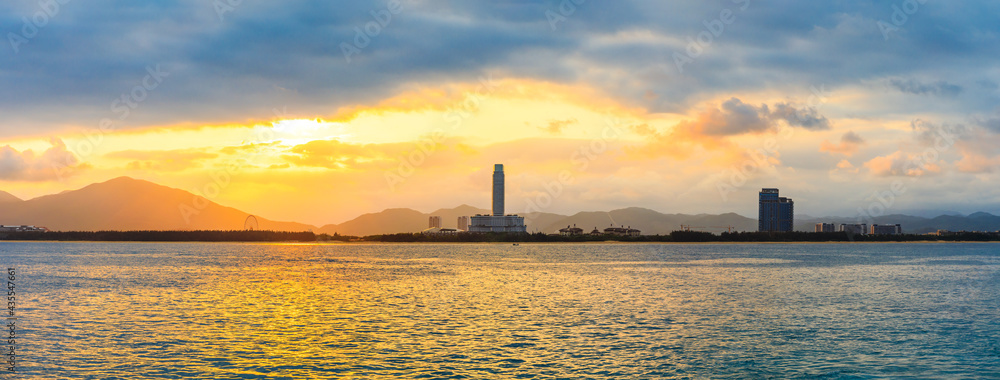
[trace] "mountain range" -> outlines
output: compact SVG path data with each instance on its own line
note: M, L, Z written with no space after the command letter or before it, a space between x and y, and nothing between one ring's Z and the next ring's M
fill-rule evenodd
M120 177L105 182L92 184L82 188L27 200L23 200L0 190L0 225L33 225L61 231L124 230L226 230L243 229L249 213L234 208L223 206L189 192L127 177ZM717 233L725 231L756 231L758 221L733 213L717 215L703 214L667 214L641 207L631 207L612 211L582 212L571 215L548 213L530 213L524 215L529 232L555 233L561 228L574 225L588 232L596 228L600 230L610 226L624 226L640 229L643 234L668 234L673 231L686 228ZM459 216L489 214L489 210L466 205L425 213L405 208L388 209L377 213L369 213L340 224L330 224L319 227L302 223L274 221L255 215L260 229L310 232L360 236L391 233L417 232L427 228L429 216L440 216L444 228L455 228ZM907 215L891 215L876 217L866 223L901 224L907 233L925 233L943 229L955 231L1000 231L1000 217L983 211L966 216L951 214L930 218ZM796 221L796 230L811 231L816 223L856 223L855 218L835 217L820 218L803 216Z
M127 177L119 177L106 182L92 184L80 189L24 200L0 195L0 220L2 225L26 225L43 226L53 230L72 231L107 230L242 230L249 214L233 208L222 206L189 192ZM257 217L260 229L299 231L313 229L309 225L290 222L277 222Z

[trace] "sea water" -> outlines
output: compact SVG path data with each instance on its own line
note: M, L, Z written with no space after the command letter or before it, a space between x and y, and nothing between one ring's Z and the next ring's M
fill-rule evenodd
M46 243L0 243L0 265L17 270L16 371L24 378L808 378L837 379L904 378L1000 378L1000 244L537 244L421 244L399 245L384 244Z

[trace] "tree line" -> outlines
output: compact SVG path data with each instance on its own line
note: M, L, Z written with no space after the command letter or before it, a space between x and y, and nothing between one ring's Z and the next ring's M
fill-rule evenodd
M0 240L51 241L127 241L150 242L278 242L289 241L304 242L317 241L317 236L312 232L300 232L253 230L202 230L186 231L172 230L168 231L154 230L139 230L135 231L60 231L38 232L8 232L0 233Z
M566 236L540 233L475 233L441 234L404 233L373 235L362 237L334 234L316 234L309 232L231 230L227 231L217 230L174 231L145 230L141 231L60 231L38 232L0 232L0 240L47 241L112 241L167 242L278 242L289 241L302 242L329 241L352 242L356 241L409 243L414 242L443 243L504 242L516 243L523 242L601 242L605 241L626 242L676 242L681 243L704 242L908 242L943 241L1000 241L1000 234L981 232L957 232L939 236L935 235L902 234L898 235L864 235L835 232L828 233L796 232L769 233L765 232L724 232L720 234L697 231L674 231L667 235L622 236L618 235L591 235L587 234Z
M477 233L443 234L403 233L365 236L362 240L377 242L509 242L600 242L605 241L628 242L912 242L935 241L1000 241L1000 233L962 232L939 236L935 235L902 234L898 235L870 235L848 234L844 232L823 233L805 232L783 232L779 233L757 232L724 232L720 234L697 231L674 231L667 235L622 236L618 235L572 235L568 236L539 233Z

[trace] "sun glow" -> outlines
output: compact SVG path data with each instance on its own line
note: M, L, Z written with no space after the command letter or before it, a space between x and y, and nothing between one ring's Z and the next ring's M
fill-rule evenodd
M272 123L271 130L273 134L271 141L280 141L284 145L296 145L319 139L342 139L349 138L351 135L345 132L345 127L342 123L332 122L328 122L318 118L316 119L289 119L279 120Z

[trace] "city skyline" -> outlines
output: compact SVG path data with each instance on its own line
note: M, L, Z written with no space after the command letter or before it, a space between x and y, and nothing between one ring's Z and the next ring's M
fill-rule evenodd
M854 217L858 214L998 212L1000 204L996 167L1000 166L1000 76L992 68L998 41L990 18L965 15L996 15L1000 5L978 1L961 7L931 1L899 14L901 3L769 4L735 1L706 3L586 2L566 9L561 2L451 5L407 1L340 4L246 4L220 12L211 6L189 2L83 7L71 2L49 9L29 1L0 5L8 38L0 53L9 84L1 89L0 188L26 200L128 175L197 193L218 203L271 218L317 224L343 222L362 214L405 206L428 211L460 204L478 204L488 196L489 165L501 161L520 169L507 178L507 210L512 213L610 210L637 205L664 212L755 215L755 189L772 186L796 195L799 215ZM37 14L45 15L46 25L33 25ZM443 183L455 197L440 197ZM159 21L157 33L148 33L148 24Z
M0 258L7 288L2 371L28 378L840 378L981 378L995 376L999 366L1000 192L1000 1L852 0L813 2L786 0L517 0L483 1L424 0L288 1L200 0L9 0L0 2Z

